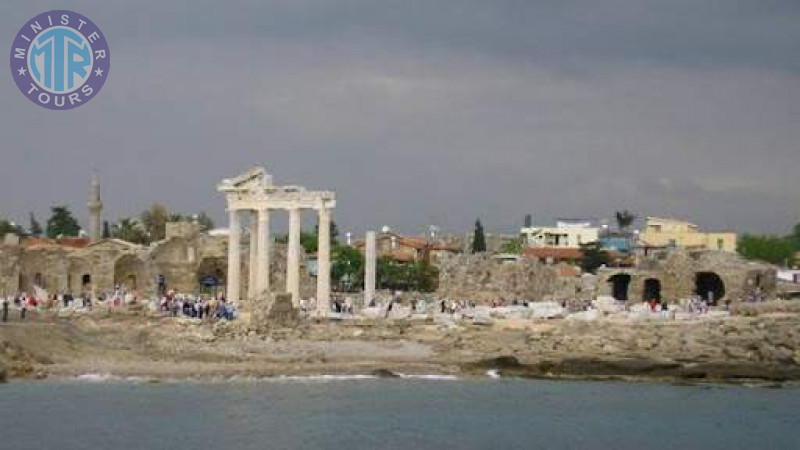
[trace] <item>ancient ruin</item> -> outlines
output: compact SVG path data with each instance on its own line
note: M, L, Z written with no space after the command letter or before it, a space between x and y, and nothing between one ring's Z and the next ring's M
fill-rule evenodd
M238 303L241 299L241 265L240 256L241 232L240 212L248 212L250 217L250 233L248 298L252 300L265 295L269 296L272 291L269 280L271 239L270 232L270 215L272 210L286 210L289 214L289 229L286 265L286 291L291 294L294 307L299 307L301 295L300 288L300 268L301 248L300 243L301 211L305 209L315 210L318 215L318 237L316 310L319 315L327 315L330 307L330 230L331 212L335 205L335 194L330 191L309 191L299 186L275 186L271 176L262 167L257 167L235 178L223 180L217 189L225 195L229 215L227 299Z
M719 251L673 251L654 258L642 259L635 268L603 268L598 271L597 291L599 295L607 295L619 300L634 303L653 299L674 301L691 297L696 295L714 305L724 302L736 303L754 295L770 298L775 294L776 282L776 269L766 264L749 261L734 253Z

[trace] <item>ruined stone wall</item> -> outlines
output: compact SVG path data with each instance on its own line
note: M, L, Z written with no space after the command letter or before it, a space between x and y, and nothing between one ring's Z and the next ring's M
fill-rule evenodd
M508 301L515 300L526 300L533 301L577 295L580 279L576 277L559 277L557 266L548 266L533 260L524 260L517 262L503 262L486 255L461 254L452 256L443 260L440 266L438 297L461 300L462 299L485 303L502 298Z
M21 251L20 247L4 246L0 246L0 295L11 295L19 291L20 263L19 263Z
M661 260L644 260L634 269L619 269L609 268L598 271L597 291L599 295L612 295L611 277L618 274L627 274L631 276L628 292L628 302L634 303L646 300L644 288L647 279L658 279L661 285L661 296L668 301L676 301L694 296L696 289L696 278L699 273L709 273L717 275L723 283L725 294L718 301L738 301L757 289L767 298L774 296L776 288L776 270L769 265L748 261L735 253L716 251L690 252L686 251L674 251Z

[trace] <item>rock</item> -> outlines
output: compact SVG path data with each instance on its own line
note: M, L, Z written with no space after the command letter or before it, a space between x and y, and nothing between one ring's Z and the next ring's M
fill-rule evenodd
M493 325L493 321L490 317L482 315L477 315L473 318L472 323L474 325L480 325L489 326Z
M6 383L8 380L8 370L6 366L2 363L0 361L0 383Z
M624 311L624 303L613 298L609 296L599 296L592 302L592 306L596 309L605 314L612 314L622 312Z
M371 372L371 375L380 378L398 378L401 377L397 374L387 369L376 369Z

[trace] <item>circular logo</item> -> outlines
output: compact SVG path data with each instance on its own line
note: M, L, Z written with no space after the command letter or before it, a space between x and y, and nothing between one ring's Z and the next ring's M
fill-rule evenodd
M39 14L24 25L16 36L11 49L10 60L11 72L20 91L33 102L47 108L57 110L71 109L86 103L99 92L106 80L110 67L110 53L105 37L97 26L86 17L73 11L56 10Z

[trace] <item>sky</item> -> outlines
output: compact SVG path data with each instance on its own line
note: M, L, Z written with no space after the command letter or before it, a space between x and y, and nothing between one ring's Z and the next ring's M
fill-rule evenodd
M86 226L89 182L93 170L99 175L107 221L137 214L156 201L180 212L208 211L221 226L226 224L225 204L215 185L256 165L264 166L279 183L336 191L338 202L334 217L341 230L357 233L387 225L404 233L421 233L431 224L451 233L467 231L479 217L489 232L516 232L528 213L539 226L564 216L613 220L615 210L628 209L643 217L650 215L686 218L708 229L786 233L800 218L800 3L795 0L281 0L58 0L0 0L0 35L10 47L16 33L33 16L52 9L74 10L90 18L104 33L111 50L111 71L102 92L85 105L69 111L51 111L31 103L17 88L9 74L0 83L0 216L26 225L31 211L44 223L51 205L68 204Z

